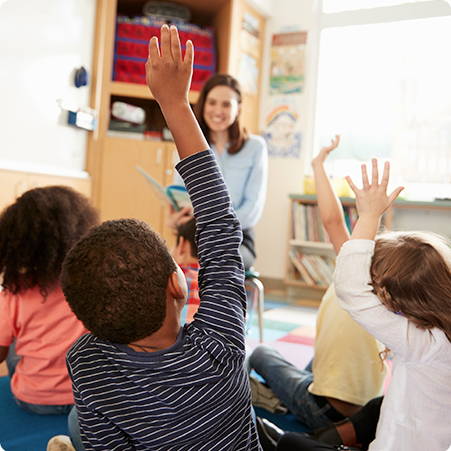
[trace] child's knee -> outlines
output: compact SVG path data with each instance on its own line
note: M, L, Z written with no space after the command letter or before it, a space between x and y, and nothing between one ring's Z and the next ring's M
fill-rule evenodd
M254 349L249 358L249 363L252 368L258 367L258 363L263 361L269 357L271 354L272 356L273 351L269 346L265 345L259 345Z

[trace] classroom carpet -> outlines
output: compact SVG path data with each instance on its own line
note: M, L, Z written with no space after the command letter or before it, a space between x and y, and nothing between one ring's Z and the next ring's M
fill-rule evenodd
M276 302L266 297L264 307L264 343L276 349L287 360L299 368L305 368L313 357L313 348L315 333L316 309L289 305L282 302ZM298 432L308 432L308 429L291 414L282 415L269 412L261 408L255 408L256 415L267 419L284 430ZM249 309L248 329L246 343L248 353L259 344L259 332L256 312Z
M288 360L300 368L306 367L313 355L314 331L316 313L314 309L295 307L279 302L275 302L270 299L265 299L264 324L265 328L264 335L265 343L275 348ZM11 394L9 386L9 377L0 377L0 445L7 451L45 451L48 440L53 436L60 434L67 434L67 417L62 415L48 416L41 416L26 412L16 406ZM284 415L272 414L262 409L256 409L257 415L267 418L283 429L302 432L306 430L296 419L293 415ZM249 314L246 344L249 352L259 343L258 327L256 313L250 310Z
M0 445L7 451L45 451L48 440L55 435L63 434L68 435L67 415L39 415L27 412L19 408L16 404L11 394L8 376L0 377Z

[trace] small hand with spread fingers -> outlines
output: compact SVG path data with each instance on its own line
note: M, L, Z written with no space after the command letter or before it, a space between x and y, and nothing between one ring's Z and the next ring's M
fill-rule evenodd
M404 188L399 186L388 196L387 190L389 179L390 166L389 162L385 162L382 178L379 183L379 178L378 163L376 159L372 159L372 174L370 183L367 171L366 164L361 164L362 176L362 189L358 189L349 176L345 177L348 183L355 194L359 219L352 235L352 238L364 238L373 239L376 233L380 218L384 212L388 209Z
M188 102L188 94L192 76L194 51L192 41L187 41L185 54L183 58L178 31L175 26L168 27L166 24L161 27L160 42L160 48L158 47L158 37L152 37L149 43L149 52L148 59L146 63L146 79L148 86L156 100L161 105L165 105L182 102Z

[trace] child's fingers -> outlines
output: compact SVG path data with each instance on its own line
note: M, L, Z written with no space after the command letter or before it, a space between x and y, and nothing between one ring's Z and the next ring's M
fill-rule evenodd
M386 189L388 185L390 172L390 164L389 162L385 162L384 164L384 168L382 177L381 181L381 185Z
M158 57L159 59L160 55L158 45L158 38L155 36L151 38L149 42L149 46L148 51L149 49L148 57L148 61L155 61Z
M178 63L182 61L181 48L181 46L178 31L176 27L177 26L171 25L170 29L171 47L172 56L174 60L174 61Z
M388 199L389 204L391 204L399 195L404 188L405 187L398 187L391 193Z
M353 182L350 176L346 176L345 179L354 193L357 194L358 190L358 189L354 183Z
M372 184L373 186L377 186L379 182L378 165L377 159L373 158L372 161Z
M364 189L369 189L369 183L367 171L366 164L362 164L361 167L362 178L363 186Z
M194 53L194 49L193 44L191 40L188 40L186 43L186 47L184 59L184 64L185 64L189 67L191 67L193 65Z
M164 24L161 28L160 32L160 36L161 46L160 50L162 58L168 60L168 59L172 59L171 46L171 37L168 25Z

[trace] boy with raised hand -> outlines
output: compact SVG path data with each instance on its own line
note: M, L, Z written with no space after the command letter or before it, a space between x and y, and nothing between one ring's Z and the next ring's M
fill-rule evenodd
M199 283L201 304L193 322L180 328L180 314L186 299L186 281L160 238L144 223L134 220L109 221L94 229L73 248L64 264L62 279L63 289L74 312L91 332L80 339L68 353L68 367L72 379L83 445L86 450L260 450L252 418L249 387L243 365L245 353L244 334L245 296L243 267L239 251L242 234L220 171L190 108L187 96L192 75L193 47L189 41L183 59L177 29L164 25L161 30L161 48L156 37L149 42L149 59L146 65L148 85L159 104L174 137L181 160L177 167L190 194L197 225L197 237L200 266Z

